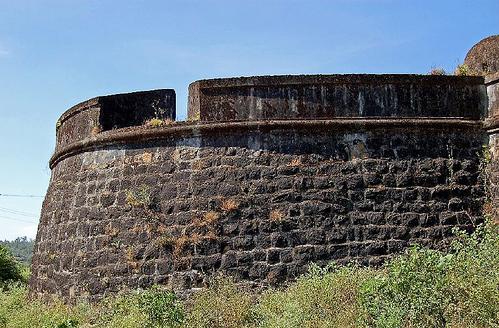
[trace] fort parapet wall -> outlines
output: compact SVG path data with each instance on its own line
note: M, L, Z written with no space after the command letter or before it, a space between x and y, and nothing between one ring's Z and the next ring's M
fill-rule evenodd
M163 90L95 98L72 108L62 116L58 127L56 151L50 161L52 176L43 207L33 260L30 288L34 295L58 295L68 300L85 299L94 300L123 289L163 284L183 294L204 286L215 272L230 275L238 282L257 288L284 283L304 273L311 262L323 264L333 261L377 265L415 243L436 248L445 248L455 226L470 230L483 219L484 212L494 211L491 199L498 199L498 149L497 126L495 91L497 79L477 77L398 75L319 75L315 76L285 76L203 80L190 85L188 122L165 122L155 127L145 124L150 118L175 119L174 90Z
M213 121L286 119L312 119L350 117L458 117L476 119L483 117L485 108L481 78L475 77L457 79L451 76L401 75L360 75L273 76L204 80L192 83L189 87L189 116L190 120Z
M171 89L163 89L161 90L156 90L106 96L96 97L76 105L71 108L64 113L57 122L57 133L56 152L65 147L95 136L100 133L105 131L134 126L144 125L146 121L154 118L175 120L175 92Z

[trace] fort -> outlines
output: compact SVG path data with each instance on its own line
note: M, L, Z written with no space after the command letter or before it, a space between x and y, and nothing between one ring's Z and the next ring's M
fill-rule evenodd
M487 215L497 219L499 212L499 35L483 40L470 50L465 62L474 76L420 75L326 75L245 77L196 81L189 86L188 121L176 123L175 90L166 89L98 97L79 104L65 112L57 123L57 144L50 162L52 175L44 203L36 240L30 288L34 295L56 295L68 300L86 299L93 301L120 290L161 284L183 294L204 286L213 274L222 273L253 288L262 288L287 282L305 272L309 263L348 262L355 261L365 265L377 265L413 244L439 248L446 248L455 226L470 230Z

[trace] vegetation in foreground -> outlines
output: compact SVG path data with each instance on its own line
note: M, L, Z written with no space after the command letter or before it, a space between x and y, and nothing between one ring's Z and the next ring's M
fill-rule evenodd
M29 300L24 283L9 283L0 294L0 327L55 327L59 328L80 327L499 327L499 229L497 225L489 223L481 226L471 236L458 232L450 251L446 253L415 247L378 269L363 268L356 266L339 266L332 264L324 268L312 265L308 273L285 289L269 290L261 295L253 295L240 289L228 279L216 278L209 289L199 292L189 303L184 304L172 293L155 287L145 291L128 293L104 300L96 305L81 304L74 306L69 306L57 301L45 303L39 300Z
M0 241L0 245L6 246L12 253L12 254L17 261L25 265L30 265L34 246L34 239L29 239L25 236L23 237L19 237L12 241L4 240L6 241Z

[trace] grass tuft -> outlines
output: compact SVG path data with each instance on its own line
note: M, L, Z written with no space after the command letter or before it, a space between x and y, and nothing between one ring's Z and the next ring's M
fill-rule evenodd
M171 125L175 122L173 120L169 119L152 118L152 119L147 120L145 123L146 126L153 127L159 127L164 126Z
M240 203L233 199L223 199L220 208L225 212L231 212L236 211L239 207Z

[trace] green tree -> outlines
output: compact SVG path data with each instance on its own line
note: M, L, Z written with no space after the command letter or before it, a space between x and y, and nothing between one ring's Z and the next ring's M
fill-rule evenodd
M23 237L18 237L14 240L10 241L4 240L6 241L0 241L0 245L3 245L8 247L12 253L15 259L19 262L29 266L31 262L32 255L34 246L34 239L29 239L25 236Z
M18 264L12 255L10 251L6 246L0 245L0 284L12 281L22 280L22 276L20 268Z

